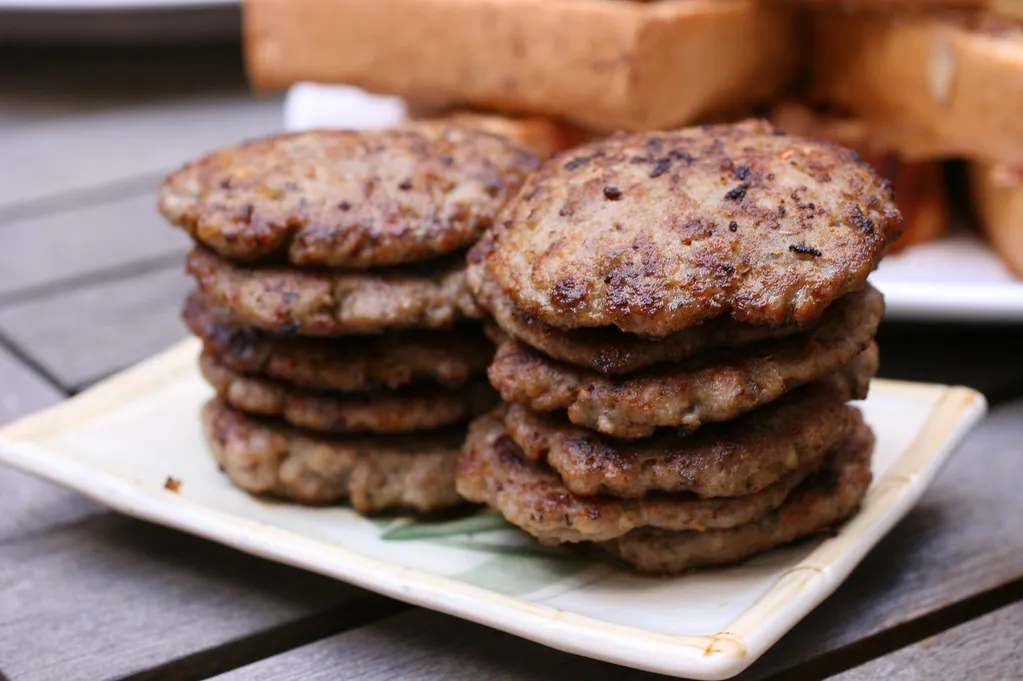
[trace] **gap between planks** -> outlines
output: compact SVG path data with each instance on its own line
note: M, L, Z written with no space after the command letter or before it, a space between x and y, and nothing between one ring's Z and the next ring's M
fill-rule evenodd
M19 364L42 382L57 391L63 393L65 397L71 395L71 390L60 381L56 375L51 372L18 344L10 339L0 329L0 351L4 351L11 359Z
M58 296L66 292L75 291L92 286L116 282L169 269L184 269L185 255L181 252L172 252L161 255L129 261L98 270L25 288L6 294L0 294L0 307L52 296Z
M756 678L760 681L782 681L818 678L823 679L863 665L979 618L1005 607L1023 601L1023 578L990 590L977 594L915 619L898 624L891 628L874 634L772 675Z
M143 195L152 196L155 205L155 189L167 174L167 172L146 174L122 180L114 180L109 183L93 187L64 190L41 198L33 198L23 201L10 203L0 208L0 235L6 225L23 220L45 217L52 214L91 207L114 201Z
M122 677L117 681L197 681L228 672L321 640L334 636L413 609L413 606L371 593L362 598L289 622L269 628L258 633L180 658L150 669Z
M917 679L977 679L1006 681L1023 679L1023 603L1017 602L929 639L924 640L897 652L842 674L833 681L911 681Z

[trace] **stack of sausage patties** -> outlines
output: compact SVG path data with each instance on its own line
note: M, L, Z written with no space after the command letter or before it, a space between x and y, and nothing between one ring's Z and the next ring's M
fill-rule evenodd
M241 488L307 503L333 503L346 499L363 512L397 508L428 511L459 503L453 476L466 421L497 401L483 374L493 350L476 318L482 316L466 285L464 252L492 222L496 210L537 165L535 157L505 139L473 129L437 122L412 124L385 132L323 131L275 137L217 151L169 176L160 190L160 210L173 223L186 229L198 244L188 257L188 269L199 285L185 306L186 323L203 342L202 373L217 393L202 412L205 431L214 456L230 479Z
M850 400L864 397L879 360L873 338L883 312L883 299L865 280L902 228L889 186L851 152L827 142L785 136L764 121L653 133L623 133L579 147L547 161L500 213L495 227L469 254L469 283L481 304L493 315L499 348L488 375L506 403L472 424L459 466L458 489L466 498L498 508L506 518L545 543L593 543L645 572L673 572L696 566L732 562L830 527L854 513L871 479L872 433Z

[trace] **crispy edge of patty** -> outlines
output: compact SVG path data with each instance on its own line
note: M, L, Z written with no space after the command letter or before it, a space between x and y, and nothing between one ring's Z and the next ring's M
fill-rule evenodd
M253 494L266 494L310 505L336 504L348 499L355 510L366 513L398 509L411 509L424 512L455 506L463 502L455 490L454 482L462 431L373 438L336 438L314 437L282 425L271 425L238 412L214 398L203 407L202 418L204 433L214 458L222 470L235 485Z
M276 333L318 336L376 333L396 329L445 329L464 319L477 319L483 316L466 284L464 258L452 257L421 267L396 268L377 272L338 272L306 271L277 267L245 268L230 263L197 246L187 257L187 271L195 278L202 294L213 304L228 311L240 323Z
M449 330L423 331L397 331L375 336L330 338L314 338L276 335L237 323L228 313L210 306L196 291L186 301L182 317L189 329L202 340L206 352L215 356L224 366L240 374L259 375L314 390L361 391L402 388L426 382L449 388L460 387L484 372L493 354L493 347L478 324L465 325Z
M688 493L707 498L743 496L756 493L778 483L791 472L812 464L862 422L860 410L845 403L851 394L841 380L809 385L774 403L730 423L720 424L685 435L668 432L647 440L625 441L604 437L565 422L564 417L535 413L520 405L510 405L505 412L505 424L510 438L519 446L525 458L546 463L558 474L568 491L580 497L607 496L639 500L653 493Z
M220 149L189 163L166 178L158 191L158 208L169 221L185 229L194 239L228 259L245 262L275 258L301 266L368 268L426 260L472 244L491 224L501 205L538 165L538 158L508 138L468 126L442 121L420 121L385 130L320 130L277 135Z
M469 251L469 265L466 271L468 282L479 304L489 312L502 331L555 359L590 369L604 375L619 375L631 373L664 362L686 360L700 353L717 348L742 346L771 338L779 338L806 331L814 326L757 327L724 320L714 320L663 338L653 339L623 332L614 327L563 329L546 324L519 309L493 278L485 261L485 255L492 242L487 235Z
M810 477L794 490L780 507L757 521L733 528L703 532L673 532L647 528L636 530L614 540L602 543L600 547L640 572L669 574L699 567L737 563L760 553L827 531L854 515L858 510L872 480L870 462L874 444L874 435L864 423L857 432L838 448L824 470Z
M400 392L352 393L313 392L264 378L239 375L222 365L214 355L203 354L200 359L200 369L203 376L225 403L246 413L277 417L294 426L322 432L341 433L373 432L380 433L394 433L433 429L466 421L493 405L497 396L488 385L481 381L453 390L408 390Z
M610 540L641 527L656 527L675 531L721 529L749 523L780 506L795 487L818 468L825 453L821 451L816 459L803 462L776 483L753 494L737 497L702 498L686 494L653 496L640 499L620 499L608 497L579 497L570 492L556 473L542 464L528 459L509 435L505 426L502 407L471 423L458 465L457 490L467 500L487 504L499 510L507 520L544 542L555 543Z
M704 422L724 422L772 401L798 387L839 370L861 356L857 369L869 379L877 369L877 349L872 342L884 310L882 294L871 288L836 302L820 325L808 333L776 341L768 341L731 352L697 360L687 365L664 365L647 370L640 375L612 378L555 361L513 339L501 343L487 374L492 385L499 390L504 401L527 404L532 410L547 411L566 409L571 422L615 437L636 438L651 436L657 427L699 428Z

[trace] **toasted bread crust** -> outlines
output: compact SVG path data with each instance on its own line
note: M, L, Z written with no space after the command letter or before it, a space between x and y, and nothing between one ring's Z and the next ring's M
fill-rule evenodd
M852 12L830 9L813 13L811 20L813 89L815 98L838 105L864 121L881 138L899 141L909 156L967 157L1021 164L1023 159L1023 56L1023 30L1011 24L986 21L982 17Z
M566 119L588 128L606 131L621 129L664 129L692 122L714 111L769 98L793 76L798 43L787 6L753 0L698 0L690 2L555 2L540 0L252 0L244 13L248 72L258 89L279 89L300 81L342 82L410 98L460 102L480 109L537 114ZM415 17L404 22L395 17Z
M1017 169L1001 165L973 163L968 170L973 198L983 231L998 255L1017 276L1023 277L1023 166Z

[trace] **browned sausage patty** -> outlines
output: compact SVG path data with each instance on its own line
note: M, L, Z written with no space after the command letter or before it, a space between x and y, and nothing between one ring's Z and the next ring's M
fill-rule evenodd
M730 528L752 522L778 507L799 483L819 467L824 454L793 469L775 483L757 492L739 497L702 498L685 494L651 496L637 499L619 499L608 497L580 497L571 493L557 474L542 464L529 460L508 434L501 408L494 412L483 416L472 423L458 464L457 489L469 501L485 503L499 510L506 519L542 541L551 543L611 540L640 527L655 527L674 531Z
M169 221L186 229L196 240L226 258L247 263L262 259L285 259L296 265L364 268L426 260L468 246L493 223L495 212L537 165L537 157L503 137L445 122L418 122L394 129L374 131L315 131L272 137L218 150L169 175L159 191L159 208Z
M493 345L487 340L479 324L465 325L451 330L394 332L373 336L354 336L329 339L279 336L239 324L227 313L209 306L199 294L192 294L186 303L182 316L192 332L203 341L206 352L215 356L220 363L236 373L263 376L313 390L360 391L403 388L414 384L435 383L448 388L458 387L483 373L493 354Z
M695 567L735 563L767 550L825 531L853 515L860 506L872 479L870 463L875 438L869 428L864 423L851 438L837 448L825 465L825 469L804 481L777 510L752 523L728 529L703 532L673 532L649 528L639 529L600 546L638 570L651 573L674 573Z
M248 413L280 417L289 424L317 431L341 433L366 432L390 433L432 429L468 420L491 407L497 400L496 393L482 380L451 390L414 388L396 392L350 393L314 392L264 378L236 374L225 367L212 355L204 354L199 362L203 376L217 392L219 398L231 406Z
M650 493L685 492L705 497L741 496L765 489L795 469L815 462L862 420L858 410L845 404L852 394L851 386L838 374L827 381L807 386L732 422L707 426L689 435L667 430L650 439L628 441L605 437L573 425L561 416L532 412L520 405L508 406L505 416L506 428L527 459L544 461L560 475L568 490L579 496L607 495L624 498L642 498Z
M454 481L459 449L465 431L438 433L352 438L315 437L281 425L263 422L236 411L215 399L205 405L202 416L206 438L220 467L237 486L252 493L272 495L308 504L332 504L347 500L361 513L395 509L430 511L457 505L463 502L456 491Z
M492 242L486 236L470 251L467 279L478 303L488 311L502 330L555 359L591 369L604 375L618 375L634 372L662 362L681 361L711 349L742 346L769 338L785 337L806 330L812 326L760 327L737 323L728 319L713 320L660 339L651 339L623 332L614 327L578 329L560 329L544 323L517 308L492 277L483 259Z
M778 134L766 121L750 120L738 124L696 127L670 132L620 134L587 144L547 161L500 214L487 264L499 285L523 311L550 325L569 328L615 326L626 332L663 337L721 316L752 325L778 326L813 322L834 299L862 288L889 243L901 234L902 219L892 200L891 188L852 152L828 142Z
M363 272L358 273L306 271L276 267L247 268L234 265L203 249L196 248L188 256L188 270L197 280L200 292L212 304L229 312L239 323L278 333L318 336L373 333L397 329L442 329L468 318L479 318L482 314L466 285L464 259L456 256L427 266L395 268L377 273Z
M874 289L852 294L833 304L815 331L775 341L769 341L726 353L712 353L689 363L663 365L632 376L618 378L608 377L555 361L515 340L502 343L489 370L490 380L506 402L525 403L533 409L543 411L567 409L571 422L616 437L634 438L650 436L655 428L668 426L695 429L703 423L726 421L763 405L800 386L842 369L852 383L859 386L854 397L864 397L869 379L876 373L878 358L873 339L884 309L881 294Z

